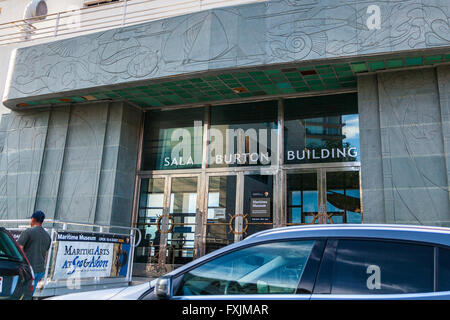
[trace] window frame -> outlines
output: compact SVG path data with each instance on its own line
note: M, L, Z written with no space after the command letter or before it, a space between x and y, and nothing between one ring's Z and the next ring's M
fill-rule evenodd
M329 237L327 243L319 269L317 273L317 279L313 291L313 295L320 296L362 296L366 297L385 296L389 295L392 296L403 296L444 292L446 291L438 291L439 269L438 271L439 265L438 252L440 248L450 249L450 247L443 244L391 238L358 237ZM427 246L433 250L433 267L432 265L433 273L433 291L416 293L383 293L370 295L358 293L352 294L331 294L332 280L332 273L331 272L336 259L336 251L339 240L368 241L384 242L393 243L414 245Z
M178 299L185 297L185 296L175 294L179 289L185 274L207 263L219 258L237 251L242 250L256 246L273 243L296 241L315 241L298 283L297 284L295 293L289 294L283 294L283 296L290 295L299 295L306 294L311 295L313 292L314 285L316 281L322 256L326 246L327 238L325 237L317 237L313 238L309 237L307 238L298 238L280 239L263 241L237 247L231 250L225 251L210 258L185 270L181 273L173 276L172 279L171 297ZM258 297L278 295L279 294L257 294ZM197 297L202 297L207 295L198 295ZM229 297L230 295L220 295ZM234 296L240 296L238 295L233 295Z
M440 273L441 275L440 268L440 250L446 250L450 251L450 246L442 245L436 245L434 249L434 268L435 272L434 276L435 286L435 291L436 293L443 292L450 292L450 290L440 290L439 283L440 285Z

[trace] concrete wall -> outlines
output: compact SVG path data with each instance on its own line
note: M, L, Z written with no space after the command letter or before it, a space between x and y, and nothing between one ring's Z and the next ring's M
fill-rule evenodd
M30 41L6 44L20 39L20 28L13 25L7 28L0 29L0 61L5 62L0 65L0 96L3 97L11 53L14 49L69 38L79 35L115 28L121 25L123 10L123 1L110 3L99 7L93 7L80 11L76 10L83 7L84 0L47 0L48 14L51 15L60 12L73 11L62 15L59 22L63 27L59 29L58 35L54 38L55 16L51 16L46 19L33 24L37 34L31 36ZM258 1L260 0L233 0L224 2L219 0L202 0L202 6L194 4L186 8L185 0L170 0L171 6L167 7L169 0L144 1L130 1L128 4L126 24L135 24L147 20L156 20L171 15L178 15L205 10L210 8L228 6ZM26 7L31 0L0 0L0 6L1 10L0 23L6 23L23 19L23 15ZM2 114L11 112L0 101L0 120Z
M19 113L15 112L3 116L0 129L0 219L14 219L27 217L35 210L39 209L45 211L47 217L65 221L120 225L130 226L134 191L134 185L137 159L141 112L120 102L67 106L57 109Z
M448 1L436 0L394 0L388 1L356 0L329 1L317 0L274 0L266 2L216 9L174 17L30 47L18 49L15 60L11 62L14 73L8 83L3 103L13 109L17 103L78 93L82 90L91 92L106 89L117 89L118 85L138 81L146 81L176 75L218 70L226 68L254 67L280 63L289 63L319 59L326 59L403 51L450 47ZM379 15L370 12L375 4L379 10Z
M423 224L450 226L449 184L450 178L450 109L449 105L450 83L450 65L434 68L420 69L407 71L389 72L358 77L358 90L360 121L363 203L364 222Z

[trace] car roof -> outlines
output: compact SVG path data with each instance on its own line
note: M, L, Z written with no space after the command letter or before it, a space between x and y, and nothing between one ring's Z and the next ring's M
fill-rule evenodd
M413 241L439 245L450 246L450 228L426 226L400 225L378 224L322 224L318 225L302 225L270 229L256 233L240 241L221 248L192 261L178 268L167 274L168 276L179 274L205 261L235 249L246 246L270 241L294 239L307 239L330 238L337 237L341 238L378 239L387 239L403 241Z
M254 234L246 238L243 242L256 242L274 240L280 240L292 238L307 238L328 237L375 238L399 240L425 242L450 246L450 228L431 226L400 225L378 224L323 224L321 225L303 225L286 227L267 230Z

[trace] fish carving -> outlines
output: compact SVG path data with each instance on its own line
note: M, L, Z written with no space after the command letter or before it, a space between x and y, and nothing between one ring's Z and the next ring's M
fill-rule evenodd
M196 15L194 19L190 18L183 21L172 31L164 46L163 52L163 56L166 63L177 63L187 64L193 62L205 62L219 58L229 50L229 41L224 26L216 14L212 12Z

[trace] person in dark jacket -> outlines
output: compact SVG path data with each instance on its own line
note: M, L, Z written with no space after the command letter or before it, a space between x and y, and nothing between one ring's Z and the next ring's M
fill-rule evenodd
M39 281L45 276L45 265L47 254L51 244L51 238L42 226L46 215L41 211L35 211L31 217L30 225L31 227L22 232L18 240L18 244L20 245L27 257L33 269L35 277L33 295Z

